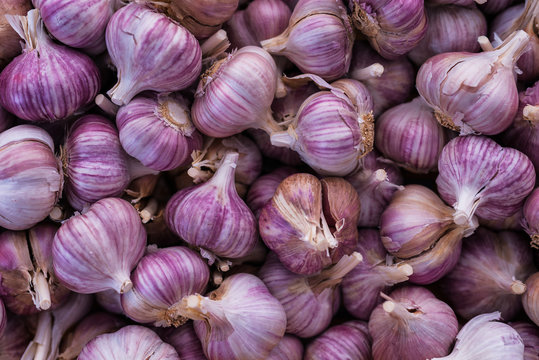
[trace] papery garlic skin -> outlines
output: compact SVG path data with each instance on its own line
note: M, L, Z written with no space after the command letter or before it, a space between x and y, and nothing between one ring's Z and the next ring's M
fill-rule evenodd
M511 148L503 148L489 138L482 136L469 136L454 138L444 147L438 163L439 174L436 180L438 191L442 199L453 206L456 211L454 215L455 222L459 224L469 222L473 215L486 220L502 220L514 214L522 207L524 200L534 187L536 176L533 164L524 154Z
M53 259L54 271L61 282L70 289L79 293L89 294L111 289L119 293L124 293L131 290L133 284L129 275L142 256L146 245L146 233L136 210L127 201L116 198L106 198L94 203L84 214L75 216L64 222L56 234L53 243ZM92 257L87 256L92 253Z
M391 260L387 261L389 256L381 241L379 231L374 229L360 229L357 250L363 257L363 261L347 274L343 278L341 286L342 300L344 306L348 312L358 319L364 320L368 320L373 310L382 300L380 297L380 292L387 293L392 286L407 281L409 277L413 272L412 267L405 262L393 264Z
M188 243L199 248L203 257L207 258L212 265L216 257L237 258L247 255L255 245L257 238L256 220L251 211L237 193L234 183L234 174L239 155L235 152L229 152L224 157L221 165L213 177L207 182L181 190L174 195L168 202L165 212L165 217L168 227L176 234Z
M478 52L480 48L477 38L486 34L487 30L487 23L485 17L479 9L475 8L470 8L448 5L450 6L426 6L426 13L429 24L424 38L409 52L408 56L415 64L420 65L424 63L428 58L441 53L452 52Z
M263 49L253 46L246 46L216 62L212 66L203 76L198 85L192 109L193 124L204 134L214 137L227 137L241 132L249 128L261 128L269 132L278 128L271 116L270 107L275 94L278 76L274 59Z
M410 102L398 105L384 112L376 121L375 136L375 143L379 151L386 157L394 161L403 168L416 173L425 173L437 169L438 158L447 140L444 128L438 124L430 107L420 98L416 98Z
M534 247L539 247L539 189L535 189L528 198L524 204L522 224L524 229L528 234L531 238L531 245Z
M170 247L151 251L142 258L132 274L133 289L122 295L121 301L125 314L132 319L140 323L153 323L153 325L166 327L180 325L187 320L178 313L176 308L184 297L197 293L204 293L209 280L209 268L198 254L186 247Z
M0 5L0 69L4 68L14 57L21 53L20 38L10 25L4 15L8 14L17 15L26 15L27 11L31 9L32 5L30 0L5 0Z
M147 96L137 96L126 105L120 108L116 117L116 122L119 132L119 139L126 152L140 161L144 165L154 170L163 171L171 170L187 163L190 159L191 153L202 148L202 136L191 122L189 105L181 95L161 94Z
M267 360L302 360L303 358L304 347L301 341L296 337L292 335L285 334L269 355Z
M263 48L273 55L284 55L297 66L304 73L309 73L317 75L328 81L339 79L349 70L352 48L355 37L344 5L341 0L300 0L295 7L285 31L278 36L261 42Z
M521 321L517 322L512 322L507 324L517 331L523 342L525 347L524 352L524 356L523 360L534 360L537 358L537 354L539 354L539 331L538 327L528 322Z
M200 46L195 37L184 28L165 16L145 6L133 2L114 13L107 26L106 35L107 48L111 58L118 71L118 81L114 87L106 93L116 105L125 105L136 95L145 90L150 90L158 92L170 92L185 89L194 82L200 73L202 57Z
M376 0L361 1L359 0L349 0L349 7L352 13L352 19L355 27L367 37L372 47L381 55L387 59L394 59L401 55L405 54L415 47L424 36L427 29L427 18L425 15L424 2L420 0L402 0L398 1Z
M149 329L141 326L131 325L123 328L114 333L101 335L95 338L87 344L82 350L78 358L81 360L181 360L174 348L170 345L163 342L156 333Z
M458 324L457 319L451 308L445 303L438 299L426 288L409 286L394 290L389 297L385 296L386 302L377 306L372 313L368 324L369 332L372 338L372 354L374 360L395 359L410 360L429 359L435 356L443 356L448 353L458 331Z
M71 206L79 211L98 200L103 198L121 195L129 183L130 177L127 160L127 156L121 145L117 130L109 120L101 116L95 115L85 115L73 124L69 132L63 151L63 160L66 177L66 196Z
M97 67L87 55L78 52L67 47L55 44L46 33L38 10L32 9L27 16L9 16L8 20L17 32L25 41L24 52L13 60L0 74L0 105L21 119L32 121L56 121L71 116L80 108L93 100L100 87L100 75Z
M526 290L524 282L536 269L533 263L533 258L526 240L518 233L505 231L493 232L479 227L475 233L464 241L459 261L455 267L441 282L446 296L455 312L464 319L470 319L481 314L494 311L500 311L504 320L509 321L514 319L522 309L521 296Z
M0 202L0 226L12 230L23 230L31 227L47 217L61 196L63 184L62 168L54 155L54 144L49 134L43 129L30 125L19 125L0 133L0 191L2 195Z
M342 180L340 191L332 187L334 194L323 193L324 188L321 182L312 175L303 173L289 176L281 182L271 200L262 209L259 216L259 229L262 239L267 246L278 255L279 259L287 269L295 273L307 275L314 274L333 263L337 262L344 253L352 253L357 242L357 232L356 225L360 206L357 194L351 185ZM324 203L329 196L335 197L331 204L336 204L335 209L329 209ZM328 210L338 217L331 219ZM341 224L335 229L329 227L336 223Z
M342 324L331 327L315 339L306 347L305 358L307 360L340 359L351 359L366 360L372 358L371 349L371 341L367 325L365 322L355 320L346 322Z
M438 120L442 125L457 131L462 135L474 133L481 133L487 135L494 135L500 133L510 125L517 111L518 105L518 94L514 74L514 65L527 46L530 37L523 31L518 31L509 39L494 50L477 54L460 52L439 54L429 59L422 65L417 74L416 85L418 92L433 109Z
M536 272L529 277L526 281L526 291L522 297L522 303L525 311L529 318L539 327L539 272Z
M281 304L270 293L262 281L253 275L241 273L226 278L217 290L212 291L207 297L192 295L184 300L185 314L194 320L195 331L202 344L206 357L210 360L244 359L261 360L265 359L282 338L285 332L286 324L286 315Z
M493 320L500 320L500 312L494 312L476 316L465 324L458 333L456 342L452 352L448 356L430 359L433 360L451 360L460 359L475 360L490 359L494 360L515 359L523 359L524 349L524 345L521 338L516 331L506 324Z
M106 49L105 36L105 32L107 24L114 11L115 0L84 0L80 1L64 0L34 0L34 4L39 10L43 19L44 24L53 37L65 44L71 47L80 48L90 54L95 55L101 53Z
M206 360L201 343L196 334L192 322L189 322L177 328L172 327L170 328L159 328L157 332L162 339L167 343L173 346L176 350L181 360Z

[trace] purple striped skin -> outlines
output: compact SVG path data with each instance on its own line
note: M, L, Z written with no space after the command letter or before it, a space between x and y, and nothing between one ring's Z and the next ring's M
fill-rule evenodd
M238 258L247 255L253 248L257 240L256 220L251 211L237 193L234 182L234 173L239 153L230 152L223 159L222 164L212 178L205 183L181 190L172 197L167 204L165 212L165 219L169 228L186 242L201 249L205 258L208 255L210 266L213 262L215 257Z
M524 356L523 360L536 360L539 353L539 328L531 323L522 321L514 322L508 324L517 331L523 342L525 347L524 352Z
M376 120L375 143L378 149L384 156L394 161L403 168L416 173L425 173L436 170L439 156L447 140L444 128L437 122L432 109L419 97L410 102L398 105L386 111Z
M53 43L45 31L37 10L31 10L28 22L36 23L28 29L31 39L25 39L26 43L23 53L12 60L0 74L0 105L21 119L32 121L56 121L73 115L78 109L92 101L100 88L100 77L98 69L91 59L86 55L66 47ZM14 23L22 21L13 19ZM22 25L19 31L23 32Z
M0 334L0 354L2 354L1 360L12 360L21 359L22 356L27 346L31 339L31 333L27 328L23 318L12 314L11 313L8 319L3 334Z
M419 69L416 80L416 87L422 98L434 109L436 117L441 124L454 130L459 131L461 135L476 133L491 135L499 134L510 126L518 109L518 94L514 74L514 65L527 46L529 37L525 32L519 31L508 43L491 51L476 54L461 52L439 54L427 60Z
M336 360L343 359L368 360L372 360L371 347L371 341L367 326L365 322L355 320L346 322L342 324L331 327L322 334L316 338L307 346L304 359L307 360Z
M193 313L195 331L202 344L205 355L210 360L241 359L264 360L278 343L284 335L286 326L286 315L279 301L272 296L262 281L254 275L239 273L226 278L218 289L213 291L206 297L196 296L199 302L197 308L189 308ZM209 311L205 314L200 313L200 309Z
M427 19L424 7L424 1L420 0L349 0L349 4L352 14L352 19L356 28L362 32L368 39L372 47L382 56L387 59L395 59L405 54L415 47L425 35L427 28Z
M107 24L114 11L114 0L78 0L74 1L70 0L34 0L34 5L39 9L45 25L47 29L54 38L71 47L82 49L89 54L94 55L98 54L106 50L105 36L105 32Z
M137 322L146 324L151 323L155 326L169 327L173 325L178 326L187 320L177 312L177 307L183 298L192 294L205 292L209 279L209 268L198 254L186 247L170 247L152 251L143 257L132 274L133 290L121 295L121 303L126 315Z
M275 61L265 50L254 46L246 46L231 54L224 59L215 63L202 78L198 85L192 109L193 122L200 131L208 136L220 138L237 134L249 128L273 128L277 127L270 115L270 107L275 94L278 75Z
M77 359L84 360L181 360L177 352L172 346L163 342L155 332L147 328L136 325L129 325L113 333L98 336L86 344Z
M408 54L409 58L417 65L421 65L429 58L440 53L451 52L466 52L475 53L480 51L480 46L477 40L478 37L487 34L487 23L484 15L476 8L467 8L459 6L426 6L426 12L429 24L425 36Z
M35 314L42 310L54 309L61 305L67 297L70 291L59 283L54 273L52 263L52 243L57 227L47 223L41 223L24 232L4 231L0 236L0 280L0 292L7 308L12 312L19 315L28 315ZM37 301L43 297L43 291L49 291L49 307L41 307L42 303ZM39 276L47 282L46 290L38 286L37 277Z
M303 72L317 75L328 81L339 79L347 73L350 65L353 44L355 37L346 9L341 0L300 0L294 9L289 21L288 27L279 35L267 40L261 41L262 47L272 54L285 56L297 66Z
M165 342L173 346L176 350L181 360L206 360L201 343L196 334L192 322L189 322L177 328L160 328L158 333Z
M535 169L539 169L539 143L539 81L519 94L519 107L515 118L512 124L506 131L501 134L502 142L506 145L522 152L532 161ZM529 105L535 108L535 113L524 115L523 110Z
M144 165L154 170L163 171L171 170L187 163L191 160L190 156L193 151L201 149L203 141L202 136L196 129L190 119L190 110L185 99L179 95L155 94L151 96L137 96L126 105L121 107L118 112L116 118L120 141L126 152L138 160Z
M116 314L125 314L121 304L121 294L120 294L114 290L110 289L100 292L96 293L95 296L97 303L104 309L108 312Z
M381 215L391 200L395 192L404 189L402 176L399 168L392 163L380 156L378 152L373 150L361 159L361 169L344 178L357 190L361 206L360 214L357 225L360 227L375 227L379 225Z
M495 14L505 9L509 6L515 1L513 0L488 0L488 1L484 3L479 5L480 9L487 14Z
M295 169L287 167L281 167L268 174L263 175L256 179L249 189L246 199L246 203L258 219L261 210L264 206L267 203L271 200L277 188L282 181L289 176L297 172Z
M522 153L511 148L503 148L486 136L469 136L454 138L444 147L438 164L439 172L436 182L438 191L442 199L455 208L455 220L459 217L470 219L474 214L478 217L487 220L501 220L514 214L521 208L526 197L534 188L536 177L535 170L530 160Z
M302 342L296 337L292 335L286 334L283 337L269 355L267 360L302 360L303 356L304 348Z
M525 312L532 321L539 327L539 272L536 272L529 277L526 281L526 286L527 290L522 296L522 302Z
M107 92L113 102L118 105L125 105L137 94L145 90L150 90L158 92L170 92L185 89L195 81L201 72L201 64L202 58L200 46L195 37L184 28L166 16L155 11L143 5L131 3L114 13L107 26L106 35L107 48L112 60L118 71L118 81L114 87Z
M458 321L452 309L445 303L438 299L426 288L414 286L398 288L390 294L391 302L396 305L394 311L388 312L384 309L382 304L378 305L371 314L368 325L369 332L372 338L372 355L374 360L395 359L407 360L428 359L438 356L444 356L448 354L458 331Z
M330 323L334 314L334 302L338 296L339 290L338 284L331 285L315 290L309 280L316 279L317 275L309 276L299 275L291 272L283 266L274 252L267 255L266 261L260 270L258 276L265 284L273 296L279 300L285 311L287 319L286 332L304 338L315 336L324 330Z
M374 229L359 229L359 241L356 250L363 255L363 261L345 276L341 284L341 289L343 304L348 312L358 319L368 321L373 309L383 300L380 297L380 292L388 293L393 285L409 280L407 274L399 269L401 268L395 264L387 264L386 261L388 254L381 241L379 231Z
M64 150L64 162L66 177L66 196L71 206L79 211L100 199L121 195L129 183L130 179L126 154L121 145L118 132L111 122L102 116L94 115L86 115L75 122L68 135Z
M524 205L523 212L522 227L528 234L531 238L531 243L533 247L539 247L539 188L536 188L530 195L527 199Z
M79 293L89 294L112 289L119 293L130 291L132 284L129 275L143 255L146 244L146 233L137 211L126 201L116 198L106 198L95 203L84 214L75 216L64 222L56 234L53 243L53 267L57 277L68 288Z
M522 285L531 274L537 271L533 263L533 255L524 236L518 233L505 231L499 232L492 232L480 227L474 235L464 241L461 255L456 266L440 283L447 299L456 313L461 317L468 320L478 315L495 311L500 311L504 320L508 321L512 320L522 311L521 294L524 290L523 286L517 287L516 283Z
M43 129L30 125L20 125L0 133L0 187L2 195L0 203L0 226L12 230L22 230L30 228L47 217L61 196L63 183L61 166L54 155L54 145L52 139Z

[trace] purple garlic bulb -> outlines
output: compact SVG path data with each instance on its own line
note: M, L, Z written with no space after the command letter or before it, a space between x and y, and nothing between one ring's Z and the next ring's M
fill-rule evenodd
M301 275L293 273L286 269L274 253L270 253L267 258L259 273L259 277L266 285L273 296L280 301L286 313L287 319L286 332L304 338L312 337L322 332L330 323L335 312L334 305L339 296L339 286L344 276L361 263L362 258L359 253L343 256L338 263L313 275Z
M489 1L479 0L481 1L477 1L481 10L487 14L494 14L499 12L505 9L509 6L515 1L513 0L487 0Z
M362 41L358 41L354 44L353 55L349 75L353 79L361 81L368 89L373 100L374 110L374 115L377 116L389 108L402 103L409 99L414 89L416 73L413 66L406 56L402 56L393 60L388 60L381 56L369 46L368 42ZM383 67L383 73L379 72Z
M132 274L133 289L126 293L122 294L121 303L126 315L139 323L153 323L153 325L166 327L171 325L178 326L187 321L177 309L181 304L183 298L196 293L204 293L209 280L209 268L198 254L186 247L170 247L156 250L150 250L141 260Z
M95 115L86 115L78 120L71 128L68 135L63 153L63 160L66 178L66 195L71 206L76 210L80 210L100 199L108 197L121 195L129 183L130 177L127 160L127 156L120 142L117 130L109 120L101 116Z
M410 102L398 105L388 110L381 115L376 122L375 135L375 143L379 151L386 157L394 161L400 166L412 172L419 173L426 173L437 169L439 156L447 140L444 128L437 122L432 109L419 97Z
M535 189L531 194L526 201L524 205L523 212L523 226L524 230L528 233L531 238L531 245L534 247L539 248L539 189Z
M456 211L454 215L454 220L458 225L469 223L475 213L477 217L487 220L502 220L516 213L522 206L525 198L533 189L536 178L534 167L530 160L522 153L511 148L504 148L489 138L482 136L474 136L470 135L453 139L444 147L438 164L439 174L436 180L438 191L442 199L453 206Z
M88 343L82 350L78 358L80 360L122 360L126 359L135 360L181 360L176 351L171 345L162 341L156 333L149 329L141 326L131 325L123 328L113 333L99 335Z
M261 210L272 198L280 183L289 176L297 172L296 170L287 167L283 167L277 169L270 173L259 177L255 180L249 189L246 199L246 203L258 219Z
M527 242L519 233L506 231L492 232L480 227L473 235L464 241L460 258L456 266L442 281L442 285L447 298L455 312L464 319L470 319L478 315L494 311L500 311L504 320L509 321L514 319L522 309L521 296L526 290L525 281L536 269L533 263L533 257Z
M197 335L201 342L205 355L209 360L226 359L242 359L261 360L266 359L275 346L279 343L285 332L286 324L286 315L281 304L270 293L262 281L253 275L241 273L226 278L218 289L211 292L206 296L192 295L183 299L184 316L194 320L194 327Z
M106 26L115 9L115 0L32 0L39 10L44 23L47 29L52 36L63 43L71 47L79 48L90 54L95 55L100 53L106 50L105 35Z
M42 223L26 231L6 231L0 234L0 292L8 309L16 314L29 315L40 311L58 307L67 297L69 290L60 284L53 271L52 254L52 245L57 227L51 224Z
M10 230L22 230L30 228L47 217L53 209L61 195L63 184L62 166L54 155L54 145L52 139L45 130L31 125L19 125L4 131L0 135L0 184L3 190L0 200L0 226Z
M529 42L530 37L523 31L519 31L494 50L476 54L463 52L443 53L428 59L419 70L416 81L416 86L419 93L434 110L437 120L443 125L451 129L459 131L462 136L473 133L481 133L487 135L494 135L500 133L509 127L518 109L518 95L514 73L514 67L519 57L525 50Z
M174 195L168 202L165 212L165 217L168 227L185 241L190 244L199 248L203 257L208 259L210 265L220 257L231 258L239 258L248 254L255 245L257 238L256 220L251 211L237 193L234 183L234 175L239 156L238 152L228 152L223 158L220 166L212 178L204 183L181 190Z
M302 343L297 337L287 334L285 334L269 355L267 360L302 360L303 356L304 348Z
M305 359L314 360L337 359L350 359L367 360L372 358L371 349L371 339L368 330L367 323L355 320L346 322L342 324L331 327L315 339L307 346L305 354Z
M372 338L372 354L374 360L393 359L409 360L428 359L438 356L447 356L458 331L458 321L452 309L445 303L438 299L426 288L410 286L397 289L391 293L391 297L381 294L386 301L375 308L371 315L368 325L369 332Z
M477 8L448 5L449 6L426 6L426 11L428 22L428 27L424 38L409 52L408 56L415 64L420 65L424 63L428 58L441 53L452 52L468 52L472 53L480 51L480 46L477 40L479 36L486 35L487 29L487 23L484 15Z
M285 131L272 132L271 137L272 145L290 148L298 153L304 162L314 169L318 173L324 175L341 176L348 175L359 168L360 159L372 150L374 139L374 118L372 114L373 105L369 92L366 87L358 81L349 79L342 79L335 82L330 85L318 77L309 75L299 75L295 80L304 82L306 77L314 81L325 89L312 95L305 100Z
M112 289L109 289L95 294L96 302L104 309L108 312L115 314L125 314L121 304L121 294Z
M508 324L517 331L523 342L525 347L524 350L524 356L523 360L534 360L537 358L537 354L539 354L539 329L538 327L527 322L520 321L518 322L513 322Z
M62 283L70 289L79 293L89 294L111 289L119 293L130 291L133 285L129 275L143 255L146 243L146 233L136 210L127 201L116 198L106 198L95 203L84 213L73 217L64 222L54 237L52 254L55 274Z
M526 314L538 327L539 325L539 272L536 272L529 277L526 281L526 292L522 296L522 304Z
M355 0L349 0L349 4L352 14L352 19L355 27L367 37L371 45L379 54L388 59L394 59L401 55L405 54L415 47L425 35L427 28L427 18L425 14L424 1L420 0L401 0L397 1L379 0L369 0L365 1Z
M402 176L398 167L392 162L380 156L376 151L372 151L361 159L361 169L345 178L356 190L359 196L361 207L358 226L365 227L374 227L379 225L380 217L384 209L386 208L396 191L404 189Z
M357 250L363 257L363 261L347 274L343 277L341 285L343 303L347 311L357 319L368 320L373 310L381 301L380 292L388 292L393 285L407 281L414 269L405 262L393 263L393 259L389 256L381 241L379 231L374 229L360 229Z
M326 267L339 261L344 254L351 254L354 250L357 243L357 220L360 210L358 196L354 188L342 178L327 178L319 180L313 175L302 173L292 175L283 180L277 188L273 197L262 209L259 216L259 230L263 241L269 248L277 254L281 263L289 270L298 274L308 275L317 273Z
M300 0L296 6L290 18L288 26L280 35L261 42L263 48L273 55L281 55L286 57L297 66L304 73L315 74L328 81L339 79L348 72L352 54L352 49L355 36L345 7L341 0Z
M88 56L66 47L54 43L45 30L38 10L33 9L25 16L8 15L7 19L15 30L25 41L24 52L13 60L0 74L0 105L21 119L32 121L54 121L66 118L72 115L83 106L89 104L95 97L100 87L100 75L97 67Z
M140 161L143 165L155 170L162 171L170 170L186 164L190 159L191 152L202 148L202 136L191 122L189 105L181 95L174 95L163 93L144 96L137 96L126 105L120 108L116 117L116 122L119 132L119 138L122 146L128 154Z
M201 61L202 57L199 43L191 33L165 15L157 12L149 7L135 3L131 3L116 12L109 21L106 32L106 38L107 48L113 63L118 71L118 81L114 87L107 92L114 104L125 105L136 95L145 90L150 90L158 92L170 92L185 89L195 81L201 72Z
M173 346L176 350L181 360L206 360L202 347L202 345L195 332L192 321L185 324L177 328L172 327L166 328L159 328L157 331L161 338L167 343Z

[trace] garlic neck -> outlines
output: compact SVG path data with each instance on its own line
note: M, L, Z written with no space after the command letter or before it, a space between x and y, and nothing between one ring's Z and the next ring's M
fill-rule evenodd
M350 77L357 80L362 81L363 81L380 77L384 72L384 68L382 64L378 63L375 63L371 65L364 68L359 69L355 69L355 70L351 72Z
M322 292L324 289L334 287L341 283L343 278L359 264L363 259L360 253L355 252L350 255L345 255L334 265L329 268L322 270L320 274L309 277L308 281L309 285L313 291L318 294Z
M539 124L539 105L526 105L523 110L523 119L527 121L529 121L535 124Z
M40 270L34 274L32 281L33 288L32 299L38 310L48 310L51 305L51 297L49 285L48 281L44 273Z
M518 31L509 36L495 51L499 53L498 60L503 66L509 67L513 67L514 64L526 49L530 40L530 36L526 32L522 30L518 30Z
M403 323L407 324L409 320L414 320L418 315L423 313L417 308L413 308L409 309L405 307L399 302L395 301L391 298L385 294L381 293L382 298L386 299L382 306L384 311L396 320Z
M375 271L380 277L383 281L386 286L392 286L396 284L401 283L408 280L413 273L413 269L411 265L404 263L400 263L393 265L383 265L375 267Z

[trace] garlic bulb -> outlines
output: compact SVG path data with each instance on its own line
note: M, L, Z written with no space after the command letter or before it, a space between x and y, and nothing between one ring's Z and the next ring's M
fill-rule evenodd
M526 291L522 297L522 303L525 311L529 318L539 327L539 272L536 272L529 277L526 281Z
M281 167L268 174L258 177L250 187L246 199L246 203L258 219L259 214L264 205L270 201L279 185L284 179L293 174L297 171L288 167Z
M391 292L391 297L382 294L386 301L375 308L371 315L368 325L369 332L372 338L372 354L374 360L395 359L409 360L428 359L437 356L444 356L448 353L458 331L458 323L455 315L450 307L445 303L439 300L426 288L409 286L400 288Z
M494 360L517 359L523 359L524 349L524 345L521 338L516 331L506 324L493 320L500 320L500 312L494 312L492 313L478 315L466 323L458 333L456 342L452 352L448 356L435 358L430 360L456 360L460 359L473 360L478 360L489 359Z
M156 333L149 329L141 326L131 325L123 328L113 333L100 335L88 342L81 352L78 358L80 360L181 360L174 348L170 345L163 342Z
M534 167L530 160L522 153L511 148L503 148L489 138L482 136L470 136L454 138L443 149L438 163L439 174L436 180L437 188L441 197L456 210L453 217L455 222L460 225L470 222L474 215L485 220L502 220L516 213L522 206L525 198L533 189L536 178Z
M347 311L357 319L368 320L373 310L380 301L380 292L388 292L391 287L399 283L405 282L413 272L412 267L406 263L406 261L394 264L393 259L389 256L381 241L379 231L374 229L360 229L357 250L363 257L363 261L347 274L343 277L341 287L343 304Z
M184 298L192 294L205 292L209 277L208 267L198 254L186 247L169 247L150 251L142 258L132 274L133 290L122 295L121 300L123 310L128 317L140 323L152 323L156 326L178 326L188 320L182 317L177 308Z
M427 18L425 14L424 1L418 0L398 1L376 0L363 1L357 0L349 0L349 6L352 13L352 19L355 27L367 37L371 45L379 54L388 59L394 59L401 55L405 54L415 47L425 35L427 28Z
M131 290L133 284L129 275L142 256L146 243L146 233L136 210L127 201L116 198L106 198L94 203L85 213L73 217L64 222L56 234L53 243L53 263L56 276L68 288L79 293L89 294L111 289L119 293L124 293Z
M121 305L121 294L112 289L111 289L96 293L95 296L97 303L104 309L108 312L116 314L125 314Z
M189 322L177 328L172 327L166 328L159 328L155 330L161 338L167 343L173 346L176 350L181 360L206 360L201 343L196 334L192 322Z
M526 290L524 282L536 269L533 263L533 258L527 242L519 233L504 231L495 233L479 227L475 233L463 242L462 251L456 266L442 281L443 290L453 309L458 315L465 319L470 319L475 316L492 311L500 311L505 321L513 320L522 309L521 296Z
M193 35L184 28L166 16L157 12L146 6L135 3L131 3L114 13L107 26L106 37L107 48L113 63L118 71L118 81L114 87L107 92L114 104L119 105L125 105L136 95L145 90L150 90L158 92L170 92L185 89L194 82L200 73L202 57L199 43Z
M278 36L261 42L263 48L272 54L285 56L297 66L304 73L315 74L328 81L339 79L349 70L353 43L355 38L345 7L341 0L300 0L295 7L285 31Z
M533 360L537 359L537 354L539 354L539 328L531 323L525 322L519 321L521 322L513 322L508 324L517 331L519 335L522 339L525 347L524 352L524 356L523 360Z
M286 333L269 355L267 360L303 360L303 352L304 348L302 343L299 339L294 336L287 334Z
M305 354L305 359L310 360L343 359L350 359L367 360L372 358L371 349L371 340L368 332L368 328L366 323L359 321L349 321L342 324L331 327L315 339L307 346Z
M328 266L339 261L344 254L351 254L354 250L357 243L357 230L356 226L360 208L358 196L354 188L347 182L340 178L328 178L319 180L313 175L302 173L289 176L280 183L271 201L266 204L262 209L259 216L259 230L263 241L271 250L275 252L285 267L294 273L307 275L316 273Z
M518 59L526 48L530 38L524 31L519 31L494 50L476 54L460 52L439 54L429 59L422 65L417 74L416 85L418 92L435 111L435 116L441 124L451 129L458 131L463 135L474 133L481 133L487 135L494 135L502 132L510 125L517 111L518 105L518 94L514 74L514 67Z
M524 204L522 224L524 229L529 235L531 238L531 245L534 247L539 248L539 190L535 189L528 198Z
M286 315L279 301L272 296L261 280L251 274L239 273L226 278L217 290L212 291L205 297L198 295L192 295L183 299L184 315L194 320L195 331L202 344L206 356L209 360L234 359L244 359L261 360L265 359L282 338L286 327Z
M0 187L2 191L2 196L0 200L0 226L10 230L22 230L30 228L47 217L61 196L63 183L62 178L62 168L54 155L54 145L51 137L45 130L31 125L19 125L0 133Z

